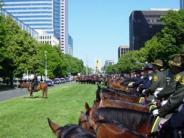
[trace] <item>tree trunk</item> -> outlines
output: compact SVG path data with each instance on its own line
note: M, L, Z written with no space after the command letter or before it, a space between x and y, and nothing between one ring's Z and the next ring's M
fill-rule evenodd
M9 76L10 80L10 87L14 88L12 87L14 87L13 84L13 74L10 74L10 78Z

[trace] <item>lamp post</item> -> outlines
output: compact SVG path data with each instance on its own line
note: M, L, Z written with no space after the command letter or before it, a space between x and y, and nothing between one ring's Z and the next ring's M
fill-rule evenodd
M87 76L89 74L88 69L88 56L86 54L86 65L85 70Z
M48 73L47 66L47 51L44 51L45 59L45 80L47 80Z

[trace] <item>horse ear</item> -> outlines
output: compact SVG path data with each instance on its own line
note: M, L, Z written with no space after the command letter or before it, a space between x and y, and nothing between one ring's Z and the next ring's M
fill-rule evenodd
M90 110L89 104L86 102L85 103L85 107L86 111Z
M53 122L48 118L47 117L49 125L52 131L55 135L58 135L58 131L60 127L59 125Z
M89 113L91 109L88 103L86 101L85 103L86 115L89 115Z

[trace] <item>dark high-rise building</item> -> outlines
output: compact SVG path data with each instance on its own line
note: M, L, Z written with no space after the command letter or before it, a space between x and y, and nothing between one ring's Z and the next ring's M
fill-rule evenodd
M133 11L130 16L129 19L129 40L130 50L137 50L144 46L145 42L152 38L156 33L160 32L163 27L163 24L160 19L162 18L160 17L166 15L168 11L163 11L151 10L149 11Z
M129 50L128 46L119 46L118 51L118 59L122 57L120 56L122 56L128 52L129 52Z

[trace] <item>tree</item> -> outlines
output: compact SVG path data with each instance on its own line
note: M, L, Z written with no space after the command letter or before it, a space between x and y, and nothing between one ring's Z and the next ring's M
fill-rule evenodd
M144 56L143 50L141 51L131 51L127 53L123 56L122 56L117 64L118 67L120 72L130 72L141 68L142 66L143 65L139 63L144 63L146 59L145 58L145 54Z
M183 35L184 37L184 27L183 23L184 17L184 11L182 10L180 11L170 11L167 15L162 18L162 22L164 23L164 28L150 40L147 43L146 41L145 47L148 51L148 56L147 54L148 61L152 61L159 58L160 59L167 61L168 61L173 54L179 53L182 51L184 42Z
M20 27L16 24L17 23L10 18L12 17L2 17L1 21L1 25L0 25L3 31L1 32L0 30L0 43L1 47L0 48L1 58L0 63L1 67L0 72L0 76L4 78L4 79L8 77L11 83L12 86L13 84L13 77L16 76L20 76L24 71L26 67L27 69L30 65L29 63L32 58L37 52L36 46L37 44L35 40L29 36L26 32L21 30ZM33 67L32 67L30 68L35 68Z
M135 70L141 67L141 64L134 64L137 63L143 63L146 61L151 62L155 60L156 59L161 59L166 62L168 62L168 61L173 54L184 53L184 38L183 40L184 32L184 23L183 25L184 17L184 10L179 10L181 11L170 11L166 16L162 17L161 21L163 22L164 26L164 28L144 44L146 46L137 51L132 51L128 53L123 56L122 57L117 64L120 72L124 72L131 71Z

